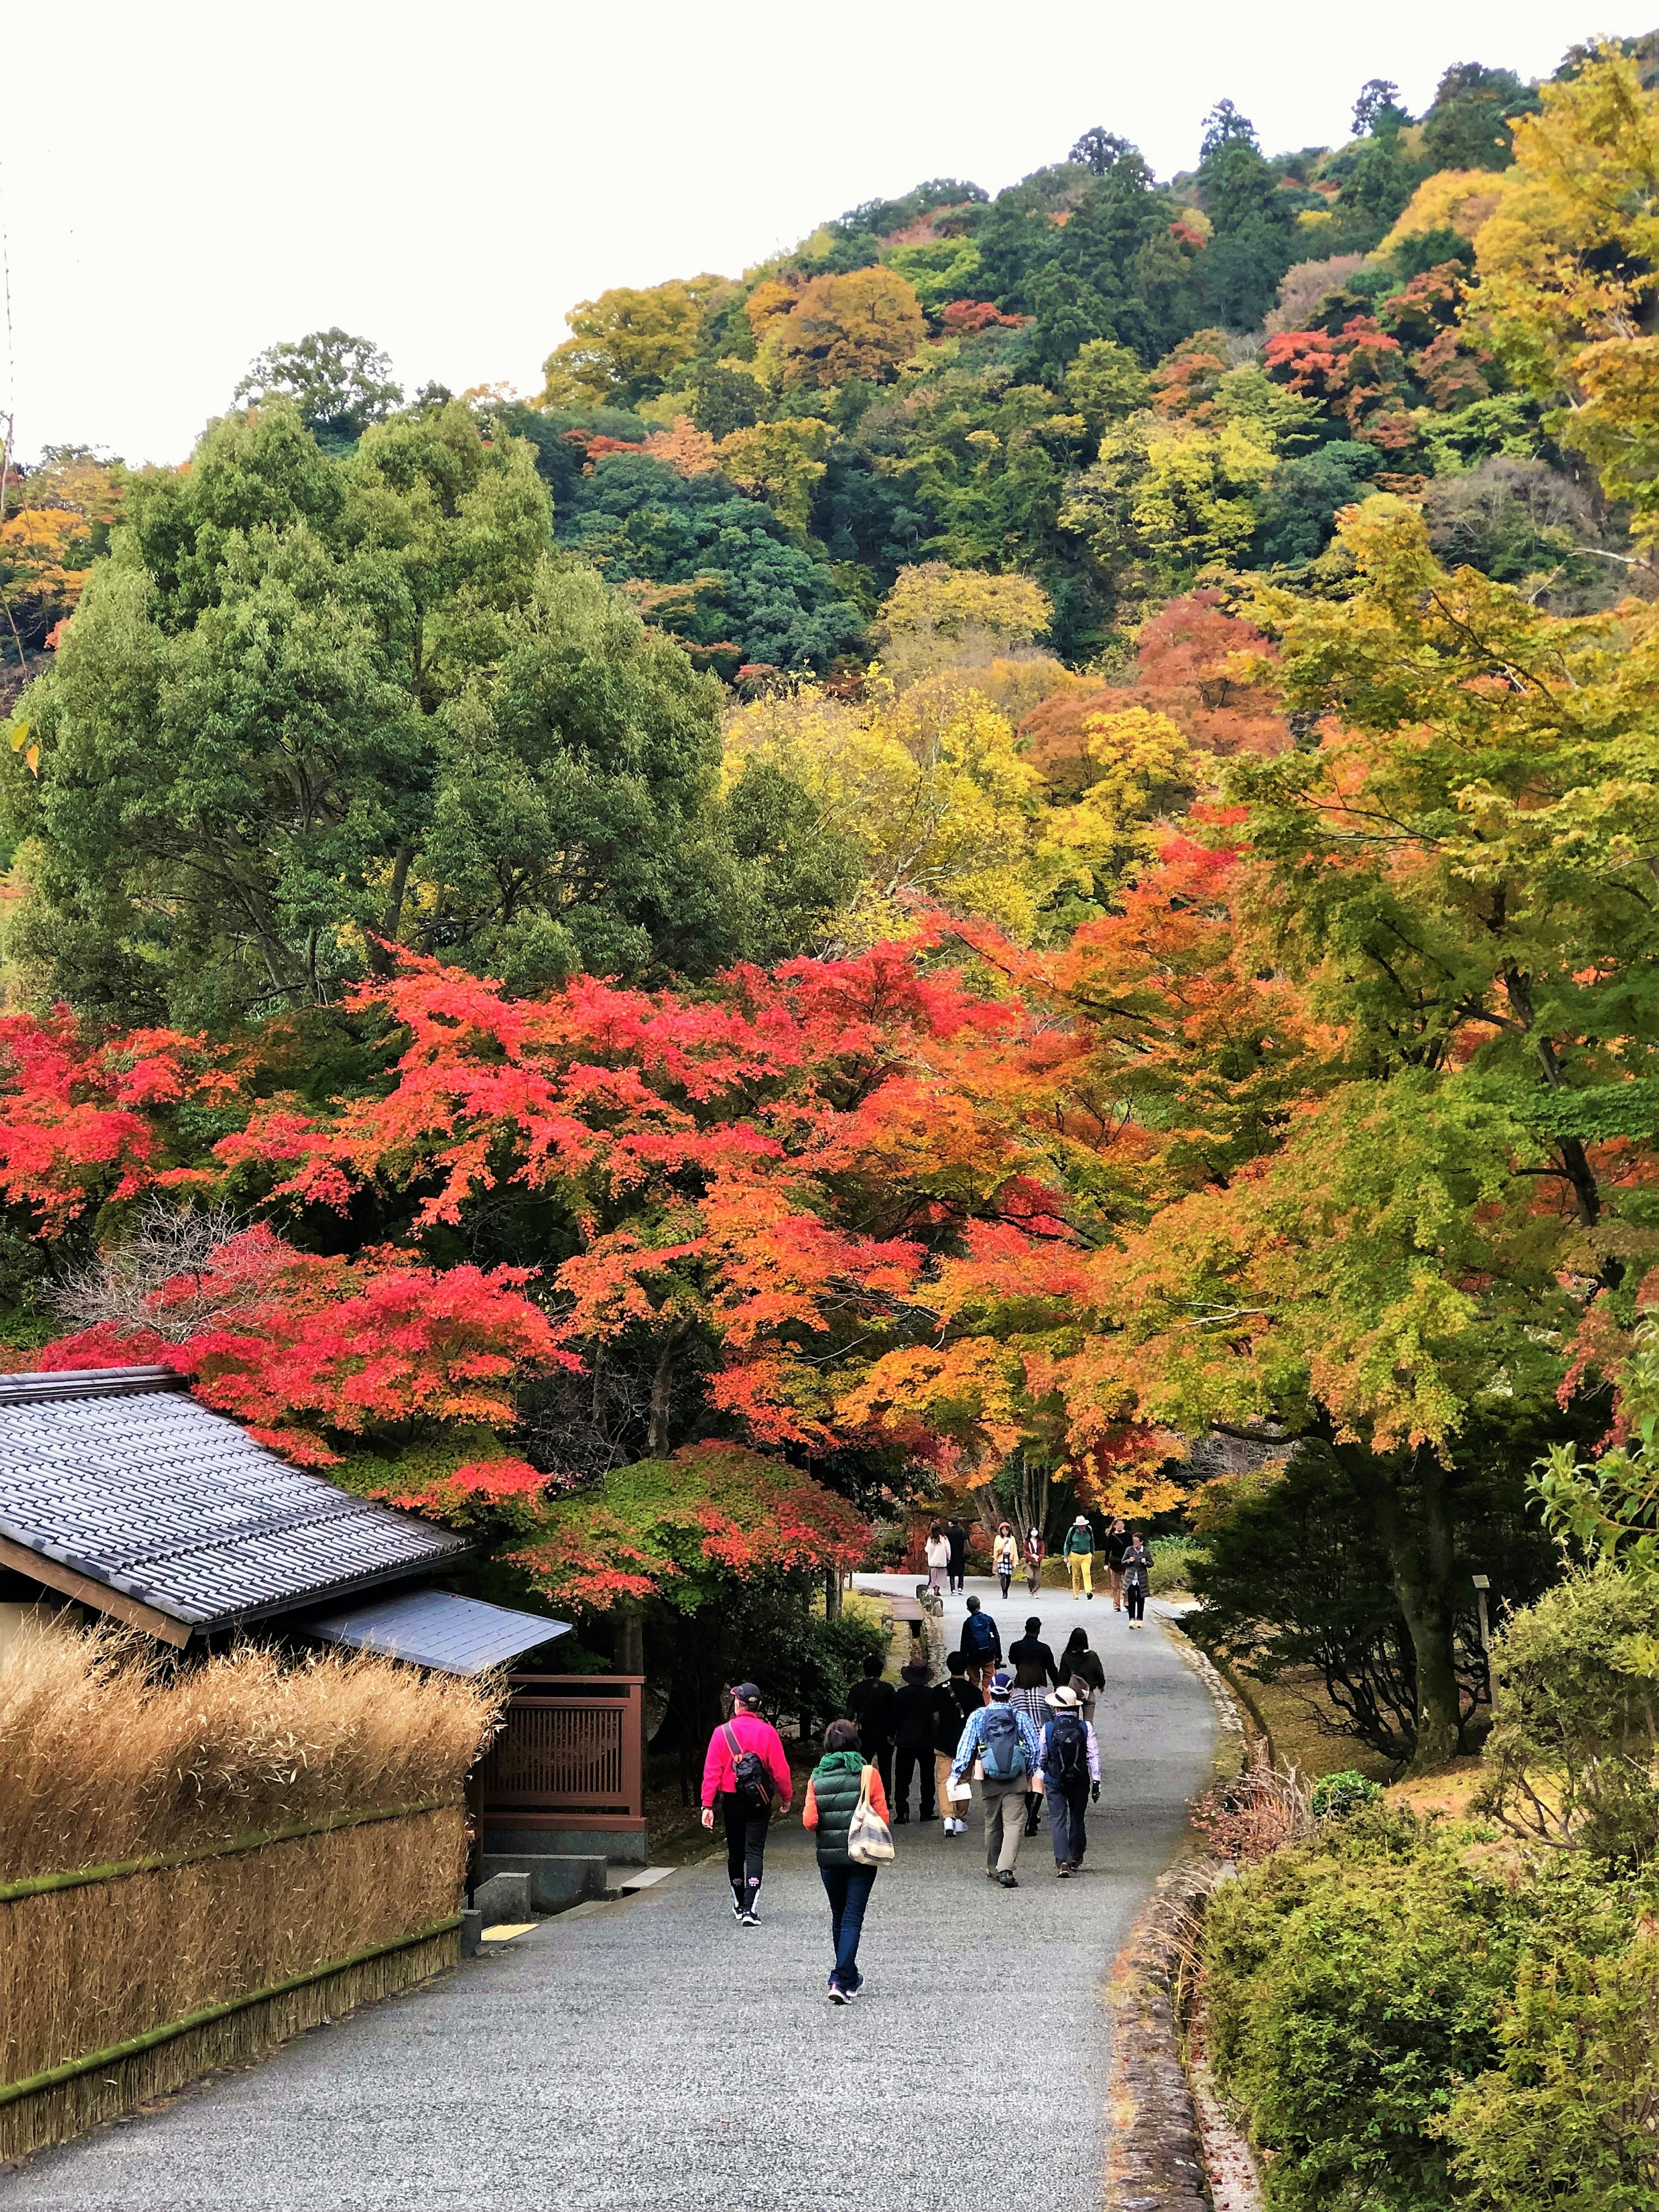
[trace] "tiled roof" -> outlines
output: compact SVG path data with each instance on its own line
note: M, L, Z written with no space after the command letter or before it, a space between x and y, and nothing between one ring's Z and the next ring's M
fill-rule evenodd
M196 1629L209 1630L295 1609L393 1578L442 1567L467 1545L410 1516L356 1498L320 1477L296 1469L189 1395L168 1370L129 1369L0 1376L0 1535Z
M307 1635L459 1674L475 1675L570 1632L570 1625L441 1591L424 1590L376 1598L307 1623Z

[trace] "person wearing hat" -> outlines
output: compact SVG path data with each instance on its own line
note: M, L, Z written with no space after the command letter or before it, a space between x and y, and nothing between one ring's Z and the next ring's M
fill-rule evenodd
M933 1757L934 1734L934 1701L932 1666L917 1660L901 1668L901 1685L894 1698L896 1762L893 1823L908 1824L911 1777L916 1776L920 1820L926 1821L934 1818L934 1778Z
M1094 1547L1092 1533L1087 1517L1079 1514L1066 1534L1062 1550L1069 1571L1073 1596L1092 1599L1092 1556Z
M762 1883L768 1826L774 1807L787 1814L793 1798L793 1779L780 1735L759 1712L761 1689L750 1680L732 1688L732 1717L713 1731L707 1753L702 1793L703 1827L714 1828L717 1802L723 1818L734 1916L743 1926L758 1926L757 1899Z
M1086 1844L1085 1805L1091 1795L1098 1802L1100 1769L1097 1740L1092 1725L1083 1717L1079 1693L1067 1684L1055 1690L1048 1701L1053 1716L1041 1731L1036 1765L1042 1776L1048 1805L1051 1833L1057 1878L1067 1878L1080 1871Z
M1018 1886L1014 1870L1024 1831L1025 1796L1038 1765L1039 1739L1028 1716L1011 1708L1012 1675L999 1668L991 1679L989 1704L969 1715L952 1762L951 1778L954 1784L966 1777L981 1780L988 1875L1009 1889Z

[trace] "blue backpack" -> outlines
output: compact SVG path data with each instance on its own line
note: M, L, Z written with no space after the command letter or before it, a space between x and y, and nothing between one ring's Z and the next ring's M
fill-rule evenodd
M987 1779L1005 1782L1015 1780L1027 1771L1027 1757L1016 1717L1006 1705L996 1705L989 1708L981 1724L979 1753L984 1774Z
M988 1617L981 1611L969 1614L964 1625L968 1635L976 1650L983 1656L989 1656L996 1647L993 1625Z

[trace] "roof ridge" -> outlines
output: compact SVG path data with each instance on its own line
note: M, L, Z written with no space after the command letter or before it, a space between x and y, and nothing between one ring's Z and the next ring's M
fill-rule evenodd
M158 1365L137 1365L126 1367L51 1371L46 1370L0 1375L0 1406L72 1398L125 1395L188 1389L186 1378L168 1368Z

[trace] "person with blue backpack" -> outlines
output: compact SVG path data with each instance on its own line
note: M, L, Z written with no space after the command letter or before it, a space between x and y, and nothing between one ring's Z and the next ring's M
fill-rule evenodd
M1099 1752L1094 1727L1084 1718L1079 1692L1068 1685L1055 1689L1048 1701L1053 1717L1040 1731L1037 1762L1048 1805L1051 1833L1057 1878L1067 1878L1080 1872L1086 1844L1085 1805L1091 1794L1097 1803L1100 1783Z
M965 1776L981 1780L988 1875L1007 1889L1019 1886L1014 1871L1024 1832L1026 1792L1039 1765L1039 1736L1027 1714L1011 1708L1012 1676L999 1669L991 1679L988 1705L969 1714L952 1762L951 1780L955 1785Z
M958 1646L969 1661L969 1671L981 1690L985 1689L991 1670L1001 1662L1003 1655L1000 1632L994 1619L984 1612L976 1595L967 1597L967 1612Z

